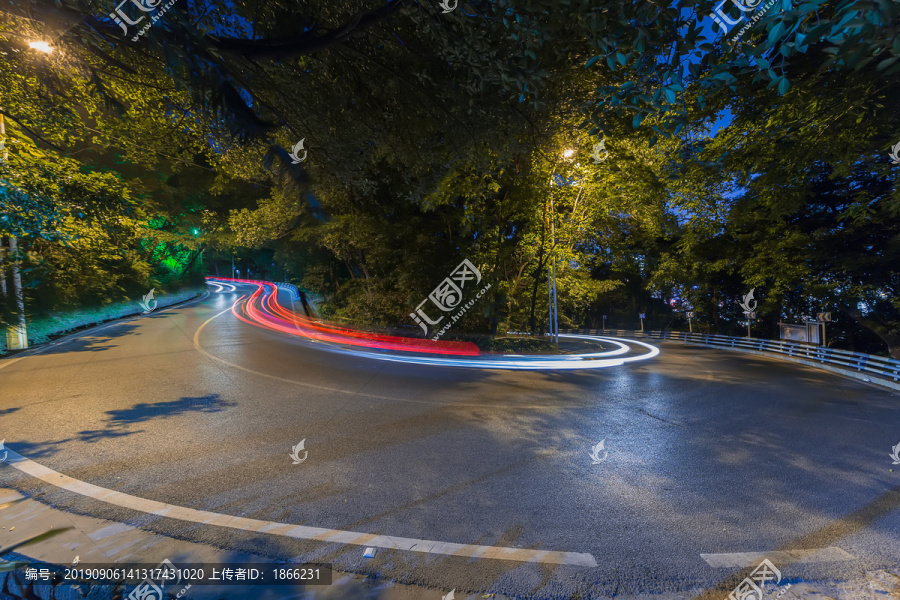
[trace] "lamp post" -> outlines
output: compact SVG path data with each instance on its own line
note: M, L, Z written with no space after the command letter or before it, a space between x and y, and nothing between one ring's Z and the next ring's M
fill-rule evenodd
M557 303L556 296L557 294L554 257L555 239L555 226L553 220L553 201L551 196L551 213L550 218L551 232L550 269L548 284L550 296L548 302L550 313L550 335L554 342L558 344L558 322Z
M9 350L25 349L28 347L27 328L21 276L19 250L16 235L9 235L9 260L13 294L15 298L17 313L17 323L8 325L6 333L6 345ZM6 147L6 136L4 115L0 112L0 160L5 165L8 160L8 151ZM7 251L0 237L0 280L2 284L0 290L4 296L7 295L7 287L3 262ZM46 41L33 41L28 44L33 49L48 54L54 50Z
M554 252L555 244L555 223L553 218L554 208L552 194L550 197L550 215L551 237L550 266L548 280L548 301L550 317L549 322L551 337L555 343L559 344L558 323L557 288L555 272ZM566 149L561 156L565 159L570 159L575 153L575 149ZM551 174L550 185L552 185L556 162L551 169Z

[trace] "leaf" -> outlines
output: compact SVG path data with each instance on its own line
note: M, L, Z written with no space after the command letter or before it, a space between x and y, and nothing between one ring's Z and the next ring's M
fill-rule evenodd
M781 37L784 32L784 26L782 22L778 22L772 29L769 33L768 38L768 43L770 46L774 45L777 40Z
M586 62L585 68L589 68L594 64L600 59L600 56L595 56L590 59Z
M639 127L644 115L640 114L636 114L634 118L632 124L634 130L635 128L635 130Z
M781 78L778 84L778 91L780 95L784 95L788 90L790 86L789 80L785 77L781 77Z

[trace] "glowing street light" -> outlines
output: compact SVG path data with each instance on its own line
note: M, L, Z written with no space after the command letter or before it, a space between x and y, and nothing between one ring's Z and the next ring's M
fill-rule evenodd
M54 50L47 42L43 41L33 41L29 43L30 48L49 54Z
M574 155L575 151L574 149L568 149L563 152L563 157L569 159L567 158L571 158Z

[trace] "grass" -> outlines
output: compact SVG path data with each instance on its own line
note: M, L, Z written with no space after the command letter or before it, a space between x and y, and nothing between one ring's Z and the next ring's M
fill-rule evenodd
M549 336L500 336L494 337L486 336L466 336L465 341L469 341L477 345L481 351L508 354L558 354L559 351L555 343L551 341Z

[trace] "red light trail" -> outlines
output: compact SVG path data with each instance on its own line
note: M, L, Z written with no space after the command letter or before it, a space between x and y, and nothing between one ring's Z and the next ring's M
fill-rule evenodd
M297 313L283 306L278 302L276 286L272 282L216 277L206 277L209 282L217 281L253 285L257 288L249 297L241 296L232 307L233 314L240 320L249 324L300 337L338 344L385 350L445 355L468 356L477 356L482 354L475 344L468 342L436 341L372 333L323 323Z

